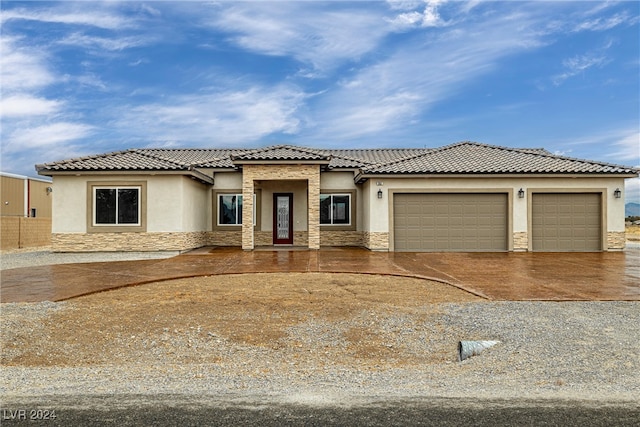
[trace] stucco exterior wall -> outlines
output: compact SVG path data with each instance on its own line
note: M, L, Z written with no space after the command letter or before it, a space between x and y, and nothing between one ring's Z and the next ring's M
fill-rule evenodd
M147 204L146 231L151 233L160 232L197 232L210 230L211 193L208 186L180 175L153 176L149 175L99 175L71 176L62 175L54 177L55 192L56 196L53 200L53 218L52 233L86 233L88 217L91 214L88 209L89 183L96 182L108 184L110 182L146 182Z
M219 190L228 189L232 189L237 190L242 188L242 172L219 172L214 174L214 189Z
M618 249L620 238L617 233L624 232L624 199L614 199L613 194L616 188L624 188L624 178L544 177L520 178L487 178L479 177L457 178L404 179L390 178L367 181L363 187L369 210L364 222L364 230L371 233L392 232L392 215L393 193L402 192L449 192L480 191L499 192L504 191L510 193L511 229L513 236L513 250L526 250L530 226L531 208L531 194L538 192L599 192L603 194L602 200L604 232L608 237L605 242L605 248ZM518 192L521 187L525 192L525 198L518 198ZM377 190L383 190L383 199L377 199ZM375 184L381 182L381 186Z
M321 193L327 191L355 191L355 218L351 218L356 225L356 230L359 231L363 230L363 224L365 220L365 205L363 202L363 196L362 185L356 185L354 181L354 173L350 171L345 172L325 172L320 175L320 185ZM345 234L345 241L353 243L354 239ZM326 232L335 233L330 230L325 230ZM336 242L335 237L330 240ZM330 241L326 237L325 241ZM353 244L347 244L350 246Z
M186 249L209 244L222 245L242 245L247 249L256 244L271 244L274 193L294 193L294 244L317 248L321 245L360 244L372 250L388 250L393 236L393 194L403 192L507 192L509 196L510 250L528 250L530 232L532 194L539 192L602 192L603 241L605 249L618 250L624 248L624 199L616 199L613 195L616 188L624 189L624 178L541 177L523 178L516 177L502 178L473 177L461 178L439 178L427 177L402 179L396 178L370 179L359 185L354 184L352 172L320 172L318 165L274 166L246 165L245 169L249 174L243 178L243 172L221 172L215 174L215 186L210 186L180 175L98 175L76 176L59 175L54 177L55 194L53 198L53 246L59 245L60 250L100 250L101 245L114 250L135 250L136 244L150 251L155 246L162 250ZM146 190L146 225L143 233L87 233L87 225L90 209L88 185L92 182L144 182ZM241 227L221 231L212 225L216 215L214 193L226 189L247 193L254 190L260 192L259 225L255 229L247 228L243 236ZM356 228L349 230L320 229L318 223L319 197L320 191L351 190L355 193ZM521 187L525 192L525 198L519 198L517 192ZM253 203L245 201L245 215ZM382 198L378 198L378 190L382 190Z
M212 221L210 220L212 213L212 194L210 190L211 186L192 179L183 178L182 183L183 190L182 195L183 200L182 205L182 231L190 232L209 231L212 229Z
M61 175L53 177L53 184L55 188L55 197L53 198L52 209L53 213L52 222L52 233L85 233L87 224L87 204L86 200L87 192L87 182L90 177L81 177Z
M293 193L293 231L308 231L308 206L307 185L307 181L264 181L256 186L256 190L261 190L262 194L261 217L261 227L260 231L273 231L273 193Z

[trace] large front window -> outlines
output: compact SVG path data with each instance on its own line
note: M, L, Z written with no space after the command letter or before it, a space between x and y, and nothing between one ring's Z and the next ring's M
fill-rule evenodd
M221 194L219 197L218 213L219 211L218 225L238 225L242 224L242 200L243 196L240 194Z
M325 225L351 225L351 194L320 194L320 224Z
M217 225L221 226L230 225L242 225L243 199L242 194L218 194L218 221ZM254 193L253 200L253 222L255 227L256 221L256 196Z
M136 226L140 226L140 187L94 187L94 225L113 225Z

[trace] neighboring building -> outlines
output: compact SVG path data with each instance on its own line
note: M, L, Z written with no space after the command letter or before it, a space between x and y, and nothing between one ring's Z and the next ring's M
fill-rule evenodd
M292 245L318 249L322 246L357 246L384 251L621 251L625 246L624 199L624 179L638 176L640 170L629 167L557 156L543 149L519 149L464 142L433 149L316 149L285 145L256 149L136 149L37 165L39 174L53 177L56 191L53 212L53 248L58 251L149 250L186 250L203 246L240 246L247 251L259 246Z
M42 179L0 172L0 248L5 249L12 249L35 246L41 246L50 244L51 238L52 195L52 184L51 180Z

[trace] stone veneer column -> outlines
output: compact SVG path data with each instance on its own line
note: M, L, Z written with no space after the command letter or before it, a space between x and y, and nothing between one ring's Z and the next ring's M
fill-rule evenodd
M319 218L320 214L319 210L320 204L320 171L318 166L315 174L311 174L308 179L308 248L317 250L320 249L320 227Z
M611 231L607 233L607 246L605 249L609 251L621 251L625 249L626 243L626 234L624 231L620 232L611 232Z
M243 186L242 190L243 198L242 227L242 250L254 250L254 239L253 208L254 180L253 172L252 168L247 165L243 170Z
M243 203L242 246L243 250L254 250L255 242L253 219L253 204L254 182L258 180L266 180L281 181L294 180L307 181L308 191L308 249L320 249L320 243L319 203L320 191L320 166L316 164L268 164L264 165L247 164L243 166ZM296 241L294 237L294 245Z
M528 232L513 232L513 252L521 252L528 251Z

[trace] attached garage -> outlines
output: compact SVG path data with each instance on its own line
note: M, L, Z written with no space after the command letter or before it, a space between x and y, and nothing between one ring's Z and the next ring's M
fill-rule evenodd
M394 251L439 252L453 251L464 252L488 252L508 250L508 197L506 193L396 193L393 198L394 244Z
M565 252L575 252L602 251L601 193L533 193L532 198L532 251Z

